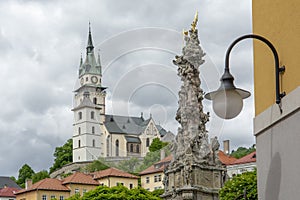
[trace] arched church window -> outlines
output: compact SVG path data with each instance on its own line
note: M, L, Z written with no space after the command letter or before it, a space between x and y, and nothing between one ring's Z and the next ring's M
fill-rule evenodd
M116 148L116 156L119 156L119 140L116 140L115 144Z
M110 146L110 135L108 135L106 141L107 152L107 156L109 156Z
M95 118L95 114L93 110L91 113L91 119L94 119Z
M133 144L130 144L130 152L133 152Z
M81 120L82 118L82 112L79 112L78 115L78 119Z
M97 98L95 98L97 97L93 98L93 103L96 104L97 104Z
M150 139L148 137L146 140L146 147L149 147L150 145Z
M136 146L136 152L139 153L140 152L140 148L138 143Z
M78 148L82 147L81 146L81 142L82 141L78 140Z
M94 148L95 146L95 140L93 138L92 145Z
M96 133L95 132L95 127L92 127L92 134Z
M81 134L81 129L82 128L78 127L78 134Z

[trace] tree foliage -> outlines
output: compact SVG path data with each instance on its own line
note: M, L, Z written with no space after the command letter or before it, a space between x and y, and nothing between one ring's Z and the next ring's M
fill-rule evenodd
M152 152L158 151L164 147L168 145L168 142L164 142L162 141L158 138L154 138L150 146L149 147L149 151Z
M236 158L240 158L245 156L255 151L256 151L255 145L252 145L254 146L248 148L244 147L239 147L236 151L232 151L231 156Z
M132 173L137 171L139 166L140 166L140 161L136 158L132 157L134 158L132 158L128 160L124 160L120 162L119 163L117 167L117 168L127 172Z
M139 167L137 171L142 171L146 169L152 165L160 160L160 151L157 151L153 152L148 152L145 157L144 156L143 162Z
M48 178L49 178L49 173L45 170L43 170L39 172L32 175L32 182L35 183L43 179Z
M121 185L119 185L110 188L106 186L99 186L94 190L92 190L84 194L82 197L78 196L73 196L68 199L69 200L100 200L98 199L105 200L160 200L162 199L151 192L150 192L140 187L132 188L134 189L129 189Z
M32 179L32 175L33 176L35 172L33 170L28 164L24 164L19 170L19 173L17 183L19 185L23 188L25 187L25 183L26 179Z
M69 139L64 145L60 147L56 147L54 154L55 160L54 158L54 163L52 167L50 167L50 173L51 173L65 165L72 162L72 147L73 149L72 139Z
M254 172L246 172L242 174L240 174L234 177L230 180L225 183L224 187L220 190L219 195L220 200L226 200L243 199L244 190L246 189L247 200L257 200L257 180L256 171L252 171Z
M108 169L109 167L109 166L99 160L94 160L91 164L87 165L83 170L88 172L92 172Z

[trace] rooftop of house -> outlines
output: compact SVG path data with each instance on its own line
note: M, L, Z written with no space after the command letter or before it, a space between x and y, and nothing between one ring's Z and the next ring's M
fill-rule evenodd
M45 190L64 191L69 192L70 190L70 189L63 185L61 180L49 178L46 178L34 184L28 188L27 189L23 189L17 192L16 194L19 194L31 191L38 190Z
M107 177L120 177L136 179L140 178L136 176L131 174L115 168L111 167L111 168L105 170L94 172L91 174L95 177L93 177L95 180Z
M243 157L238 159L229 165L235 165L249 163L256 162L256 152L257 151L253 152Z
M1 189L0 190L0 197L9 197L7 198L11 197L14 198L16 197L15 193L21 189L18 188L6 187Z
M10 177L0 176L0 188L3 188L8 187L21 189L21 187L14 182Z
M219 159L221 162L221 163L225 165L229 165L233 163L237 160L238 160L238 159L224 153L223 151L219 150L218 154L219 158Z
M164 170L168 165L171 161L172 159L172 155L170 155L168 156L156 163L152 165L148 168L139 173L139 175L143 175L156 173L163 172Z
M76 184L93 185L99 185L99 183L93 179L92 175L88 175L81 172L75 172L75 173L69 176L62 180L62 183L63 185L71 183Z

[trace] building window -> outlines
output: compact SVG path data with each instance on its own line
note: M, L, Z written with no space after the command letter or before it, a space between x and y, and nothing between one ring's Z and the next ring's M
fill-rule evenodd
M150 145L150 139L148 137L146 140L146 147L149 147Z
M59 200L64 200L64 196L60 196Z
M95 98L97 97L93 98L93 103L96 104L97 104L97 98Z
M78 148L82 147L81 146L81 142L82 141L78 140Z
M119 140L116 140L115 144L116 148L116 156L119 156Z
M116 186L122 185L123 187L124 183L118 182L117 181Z
M130 144L130 152L133 152L133 144Z
M96 133L95 132L95 127L92 127L92 134Z
M133 188L133 184L131 182L129 185L130 190L131 189Z
M92 145L94 148L95 146L95 140L93 138Z
M47 200L47 196L46 195L42 195L42 200Z
M76 188L75 190L75 194L79 194L79 189Z
M155 175L154 178L154 182L160 182L161 180L161 175Z
M81 129L82 128L78 127L78 132L79 136L81 133Z
M88 191L85 189L83 189L83 195Z
M86 81L88 81L88 77L86 77Z
M150 183L150 177L146 177L146 183Z
M79 112L78 115L78 119L81 120L82 118L82 112Z
M55 195L51 195L50 198L51 199L56 199Z
M93 110L91 113L91 119L94 119L95 118L95 114Z
M136 145L136 152L139 153L140 149L139 150L139 145L140 144Z

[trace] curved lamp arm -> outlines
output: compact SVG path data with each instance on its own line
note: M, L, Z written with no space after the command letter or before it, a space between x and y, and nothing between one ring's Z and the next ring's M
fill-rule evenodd
M285 96L285 92L281 93L280 92L280 88L279 77L280 73L285 71L285 66L279 67L279 61L278 54L275 48L270 41L269 41L265 38L259 35L253 34L247 34L249 35L245 35L238 38L234 41L232 43L227 50L225 60L225 71L228 71L229 73L229 59L230 53L232 49L239 41L249 38L257 39L265 43L272 51L274 56L275 66L275 75L276 99L276 103L279 104L281 103L281 98Z
M280 93L280 86L279 77L280 73L285 71L285 66L279 67L279 61L278 54L274 46L265 38L261 36L253 34L249 34L240 37L233 41L229 47L226 53L225 62L225 68L224 73L220 79L221 83L220 87L215 91L207 93L204 97L209 100L213 100L213 109L218 116L224 119L231 119L235 117L239 114L242 109L243 105L242 99L248 98L250 96L250 92L239 88L236 88L234 84L234 77L230 74L229 67L229 59L230 53L233 48L236 44L242 40L249 38L257 39L263 42L268 45L268 46L272 51L274 56L275 64L275 72L276 102L279 106L281 112L282 112L281 107L281 99L285 96L285 92Z

